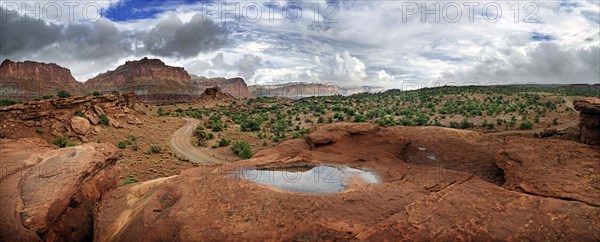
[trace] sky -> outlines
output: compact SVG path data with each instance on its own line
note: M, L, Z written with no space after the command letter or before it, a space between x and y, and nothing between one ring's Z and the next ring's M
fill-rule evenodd
M48 1L10 1L0 0L0 59L27 60L58 64L70 69L75 78L82 82L132 60L144 58L159 58L169 65L184 67L189 73L209 77L243 77L248 84L260 85L293 82L327 83L342 86L377 86L402 89L448 85L547 84L600 83L600 0L564 1L367 1L217 1L166 0Z

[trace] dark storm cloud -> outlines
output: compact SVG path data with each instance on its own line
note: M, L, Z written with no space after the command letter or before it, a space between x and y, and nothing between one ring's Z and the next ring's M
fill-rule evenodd
M16 14L9 14L9 12L0 7L0 12L2 17L0 20L0 56L16 54L23 50L32 51L36 51L49 45L56 41L60 38L61 26L52 24L47 24L42 21L37 21L27 16L22 17Z
M28 58L32 56L51 56L55 58L63 57L70 60L88 60L102 58L119 58L134 55L145 55L150 54L163 57L192 57L202 52L217 50L225 45L228 32L209 19L203 19L202 15L197 14L187 23L183 23L177 16L173 15L161 21L149 31L130 32L118 30L114 23L105 19L100 19L99 21L64 25L53 24L16 14L5 14L0 22L0 57L16 59Z
M173 14L161 21L150 31L146 34L143 40L145 48L149 53L160 56L179 57L190 57L195 56L199 53L219 49L225 45L228 32L225 28L219 26L207 17L205 20L201 14L194 15L190 22L184 23L176 16Z

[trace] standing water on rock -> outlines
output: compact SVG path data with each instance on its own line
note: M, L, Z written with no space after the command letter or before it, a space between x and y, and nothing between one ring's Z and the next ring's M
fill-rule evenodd
M351 179L358 178L363 182L368 184L379 183L379 178L372 172L349 167L326 166L306 167L295 167L267 169L255 169L243 170L241 176L246 180L276 187L287 191L305 193L324 194L328 194L341 192L347 189L348 183Z

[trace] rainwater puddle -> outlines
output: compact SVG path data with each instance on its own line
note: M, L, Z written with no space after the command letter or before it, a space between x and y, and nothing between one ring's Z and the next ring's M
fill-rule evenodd
M251 169L242 171L243 178L250 181L276 187L287 191L303 193L324 194L329 194L342 192L347 189L349 182L356 182L358 178L360 182L368 184L379 183L380 181L376 174L372 172L344 166L331 166L324 165L315 167L307 166L303 166L263 169Z

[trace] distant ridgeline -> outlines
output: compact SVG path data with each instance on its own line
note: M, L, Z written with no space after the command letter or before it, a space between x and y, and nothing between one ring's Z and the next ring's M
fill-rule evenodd
M343 87L331 84L313 83L305 83L299 82L297 83L291 83L268 85L251 85L249 88L251 95L257 97L266 97L275 96L296 99L313 96L350 95L361 93L371 93L382 92L384 91L383 87L366 86L352 87Z
M493 94L503 94L507 95L517 93L530 93L534 92L555 94L559 95L572 96L600 97L600 84L596 84L592 85L586 84L558 85L555 84L543 85L526 84L528 85L506 85L484 86L445 86L429 88L425 88L409 91L402 91L405 93L416 93L437 95L444 94L468 94L472 93ZM396 89L392 89L385 92L387 93L402 92L401 90Z
M197 100L207 87L219 86L223 92L238 98L245 98L249 97L248 87L242 78L207 78L188 74L183 68L169 66L158 59L143 58L137 61L128 61L114 70L103 73L83 83L76 81L71 74L69 69L57 65L29 61L17 62L6 60L0 66L0 99L10 99L25 100L46 99L59 96L59 92L70 95L96 95L110 93L127 93L132 92L138 95L141 101L152 103L178 102Z

